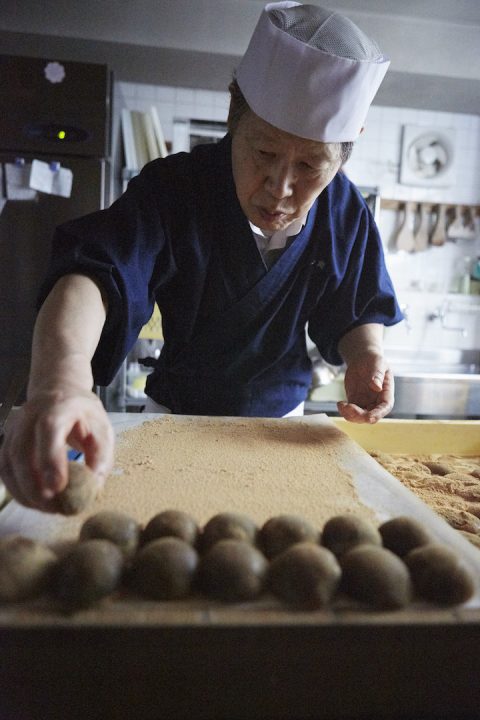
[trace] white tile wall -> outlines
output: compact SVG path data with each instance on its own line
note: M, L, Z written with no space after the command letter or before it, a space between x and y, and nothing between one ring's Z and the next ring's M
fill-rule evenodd
M119 117L122 108L144 111L148 111L152 105L156 107L166 140L171 142L173 135L173 119L192 119L226 121L228 112L229 96L228 92L219 92L206 90L137 84L119 82L115 84L114 100L113 133L113 158L120 158L120 149L118 145L121 138Z
M427 201L439 203L472 204L480 204L480 117L467 115L399 108L371 106L364 131L358 140L353 154L345 169L351 179L359 185L375 185L379 187L383 197L405 200ZM456 131L457 159L457 178L454 186L446 188L424 188L399 184L402 125L411 124L428 127L452 128Z
M417 351L443 349L479 349L480 327L480 297L438 293L427 293L415 291L407 291L402 294L401 306L407 317L406 321L387 329L385 335L385 346L389 350L410 348ZM445 312L443 319L437 316L441 309Z

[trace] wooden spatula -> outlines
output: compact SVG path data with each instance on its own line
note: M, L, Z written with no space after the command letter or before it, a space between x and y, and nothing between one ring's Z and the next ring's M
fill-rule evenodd
M419 219L418 229L414 232L415 250L418 251L423 251L427 249L429 241L429 225L431 214L432 206L425 203L419 203L418 207Z
M415 249L414 229L416 209L416 204L412 202L407 202L404 207L404 215L403 220L396 237L395 243L398 250L402 250L408 252L413 252Z
M443 204L439 204L436 209L436 219L434 223L430 237L430 241L431 245L436 246L440 246L444 244L446 240L446 211L447 207Z

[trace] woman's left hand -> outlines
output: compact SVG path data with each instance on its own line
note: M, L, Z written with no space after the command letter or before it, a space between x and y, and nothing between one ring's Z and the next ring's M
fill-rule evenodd
M394 403L394 380L393 373L388 367L382 355L367 352L358 356L349 364L345 373L345 390L347 400L336 403L340 415L350 422L374 424L384 417L392 410Z

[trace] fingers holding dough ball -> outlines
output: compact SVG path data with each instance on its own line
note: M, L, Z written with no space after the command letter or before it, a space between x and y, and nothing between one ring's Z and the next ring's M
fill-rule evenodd
M80 462L68 461L68 483L64 490L56 495L41 508L48 512L57 513L68 516L79 514L92 504L96 498L99 491L99 483L93 471L86 465Z

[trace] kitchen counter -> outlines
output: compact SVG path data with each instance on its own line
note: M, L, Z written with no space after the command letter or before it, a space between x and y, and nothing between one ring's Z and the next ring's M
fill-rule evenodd
M272 600L226 606L204 600L190 600L179 603L132 602L119 599L71 616L56 615L39 601L36 607L0 608L0 645L7 661L0 664L0 720L20 720L93 718L150 720L168 718L314 719L360 718L377 719L476 718L480 704L480 611L478 602L451 609L417 605L396 612L377 612L345 604L317 612L290 612ZM409 437L414 445L421 436L423 452L435 452L435 441L449 442L461 454L480 454L480 423L430 423L386 421L372 427L347 425L338 419L334 425L347 430L359 444L403 453ZM144 420L137 415L116 415L111 417L119 431ZM470 547L471 558L480 563L480 552Z

